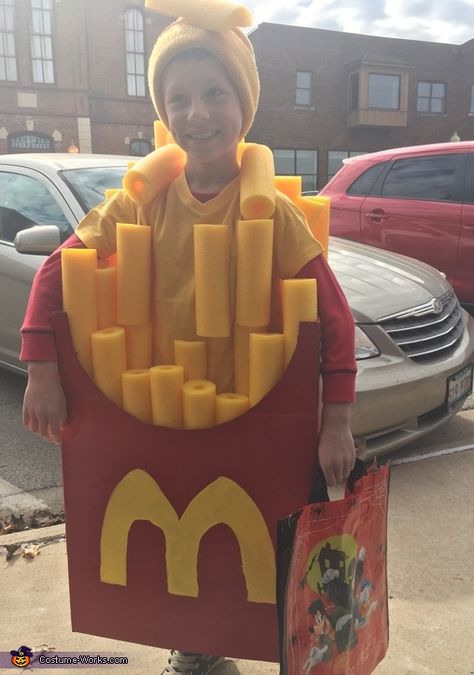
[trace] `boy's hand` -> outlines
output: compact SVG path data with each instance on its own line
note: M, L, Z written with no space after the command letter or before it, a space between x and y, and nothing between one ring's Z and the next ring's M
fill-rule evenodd
M346 480L354 466L356 457L356 451L352 435L350 431L350 404L340 403L326 403L323 407L322 420L318 444L318 452L319 462L327 482L328 486L334 486Z
M66 399L59 378L57 362L51 361L49 362L30 362L28 368L29 376L23 403L23 423L27 428L52 442L61 443L61 430L66 422Z

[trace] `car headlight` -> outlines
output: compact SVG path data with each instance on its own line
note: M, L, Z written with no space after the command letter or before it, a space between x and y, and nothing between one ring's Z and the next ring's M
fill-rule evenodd
M356 360L360 360L365 359L372 358L380 355L380 351L372 341L360 327L356 325L355 330L355 356Z

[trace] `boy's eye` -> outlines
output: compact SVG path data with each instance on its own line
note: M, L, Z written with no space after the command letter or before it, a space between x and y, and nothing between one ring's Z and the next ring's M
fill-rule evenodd
M181 94L175 94L170 98L169 103L174 104L179 104L183 102L184 100L184 96Z
M224 92L221 88L217 87L211 87L208 91L208 95L211 97L215 97L224 94Z

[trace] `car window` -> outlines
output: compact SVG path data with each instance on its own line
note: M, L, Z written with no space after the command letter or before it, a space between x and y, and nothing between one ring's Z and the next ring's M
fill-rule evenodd
M121 188L124 174L128 166L124 162L123 166L101 167L65 170L59 173L63 179L69 186L74 193L86 213L104 200L105 191L108 189Z
M371 167L361 174L351 185L347 191L347 194L354 195L365 196L369 194L374 184L381 172L386 166L388 162L381 162Z
M0 239L12 243L18 231L36 225L56 225L64 232L68 232L70 228L69 222L51 193L43 182L33 177L11 172L0 171Z
M438 200L448 201L453 200L454 196L456 167L458 155L440 155L434 156L402 159L394 162L383 182L381 195L385 197L400 197L409 199Z

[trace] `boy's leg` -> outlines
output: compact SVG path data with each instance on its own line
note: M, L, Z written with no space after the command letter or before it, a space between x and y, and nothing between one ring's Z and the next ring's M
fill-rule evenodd
M210 672L218 665L224 661L224 657L188 652L181 652L177 650L171 650L169 655L168 664L160 675L171 675L177 673L187 675L205 675Z

